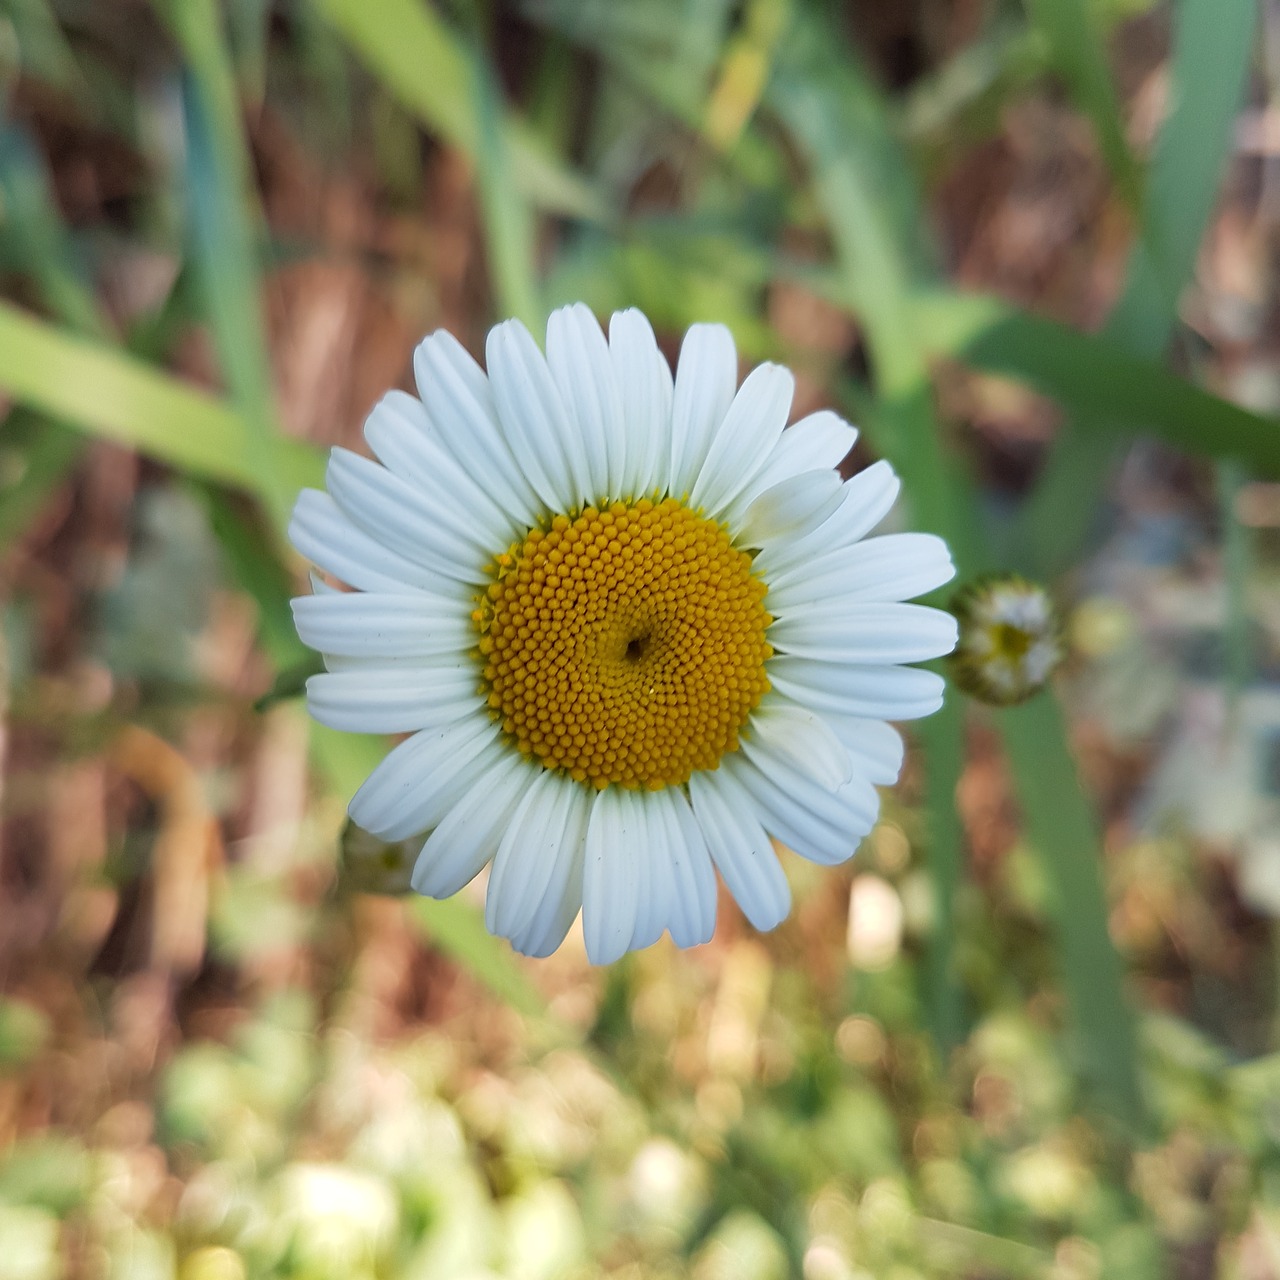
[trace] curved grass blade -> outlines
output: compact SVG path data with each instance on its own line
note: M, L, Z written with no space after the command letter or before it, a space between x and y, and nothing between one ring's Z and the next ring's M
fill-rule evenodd
M248 456L247 428L242 416L224 402L109 345L81 337L32 316L9 303L0 301L0 389L18 402L63 420L80 430L124 444L180 470L257 494L261 480ZM282 438L276 445L283 474L293 487L323 483L323 460L319 452L297 441Z
M935 355L953 357L986 370L1019 378L1059 401L1076 415L1072 426L1081 433L1113 438L1116 432L1153 434L1178 449L1207 456L1240 459L1258 472L1280 476L1280 423L1224 400L1136 355L1114 339L1089 335L986 296L937 291L917 294L914 309L921 337Z

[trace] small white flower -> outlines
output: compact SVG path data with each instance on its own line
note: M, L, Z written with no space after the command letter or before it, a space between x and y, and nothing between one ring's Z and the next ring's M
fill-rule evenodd
M884 462L843 483L836 471L857 433L832 412L817 412L786 429L794 383L788 370L766 363L737 385L737 357L727 329L697 324L686 334L674 380L645 317L633 310L613 315L607 340L589 310L579 303L551 315L544 356L519 322L498 324L487 337L487 375L447 332L428 336L414 354L419 398L393 390L373 409L364 432L378 463L335 448L328 469L328 493L304 491L290 526L295 547L353 591L325 588L293 602L299 636L324 654L328 671L308 681L308 707L320 722L350 732L408 733L351 800L351 819L388 842L428 832L412 874L413 888L434 898L455 894L492 860L485 921L526 955L550 954L580 911L590 960L605 964L670 932L680 947L706 942L715 930L716 868L754 926L770 930L789 913L790 893L770 837L824 865L845 861L877 819L877 787L897 780L903 743L886 721L926 716L942 703L942 679L904 665L949 653L957 635L948 613L901 602L949 581L954 571L944 542L922 533L865 538L890 510L900 486Z
M1002 707L1024 702L1045 686L1065 655L1059 618L1051 598L1042 586L1012 574L983 577L963 588L951 604L959 626L959 639L949 664L953 680L961 689L982 701Z

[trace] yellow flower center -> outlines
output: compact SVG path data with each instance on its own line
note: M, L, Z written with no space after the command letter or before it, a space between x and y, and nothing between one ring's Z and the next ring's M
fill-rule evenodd
M687 781L693 771L714 769L725 752L735 751L744 722L769 686L764 664L772 652L764 636L771 619L764 609L765 584L753 574L751 556L733 547L723 527L671 498L586 508L575 518L561 515L498 558L492 583L475 615L491 710L520 751L599 789L611 784L655 790Z

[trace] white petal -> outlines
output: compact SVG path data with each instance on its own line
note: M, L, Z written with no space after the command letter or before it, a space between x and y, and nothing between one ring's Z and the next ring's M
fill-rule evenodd
M651 808L661 822L666 834L665 847L659 855L665 854L665 871L671 887L666 923L674 942L683 949L710 941L714 932L716 912L716 889L714 872L705 839L687 800L678 788L667 787L653 794L655 801Z
M449 332L439 331L425 338L414 353L414 369L419 393L436 432L447 449L477 483L487 487L516 523L532 528L544 509L518 464L499 422L488 378L460 343Z
M887 462L881 461L867 468L845 483L841 504L822 525L798 538L779 538L763 548L757 558L756 570L767 579L789 567L838 548L850 545L864 536L888 514L900 492L900 482Z
M537 904L525 925L511 937L512 946L517 952L534 957L546 957L559 946L582 905L585 841L593 796L589 789L579 784L569 788L569 807L546 881L532 888Z
M493 857L525 792L542 770L508 750L487 758L487 765L441 819L423 846L412 875L412 886L417 893L436 898L450 897L471 881Z
M774 538L785 537L798 538L822 525L841 503L844 485L838 473L829 469L802 473L771 486L753 500L740 519L735 520L732 510L725 518L739 546L762 547Z
M357 825L387 841L401 840L436 827L480 775L511 749L498 740L498 730L486 715L478 714L442 728L420 731L394 748L374 770L350 802L349 814Z
M420 400L401 391L390 391L376 405L365 422L364 435L375 454L393 474L410 483L437 512L464 512L464 527L474 527L480 550L503 551L521 529L490 497L488 489L477 483L444 447Z
M678 499L689 493L701 469L713 436L733 401L737 383L737 359L732 337L728 329L721 325L697 323L687 331L681 348L674 384L672 411L670 467L664 487Z
M855 445L858 431L832 410L823 409L800 419L785 431L768 465L767 472L774 482L808 470L837 468Z
M704 509L710 517L719 514L760 474L781 437L789 415L795 387L794 375L783 366L766 363L753 370L743 383L713 438L691 494L691 506Z
M769 582L769 608L776 614L832 599L847 602L896 602L932 591L950 580L955 572L946 543L932 534L904 533L870 538L771 575Z
M771 750L784 754L798 767L822 785L835 790L851 778L852 770L848 753L834 731L821 716L785 698L776 697L766 698L750 719L750 727Z
M822 662L784 656L771 658L766 671L774 688L821 715L829 711L847 715L890 720L908 720L930 715L942 705L944 682L940 675L923 669L910 667L857 665L841 662Z
M631 805L629 819L634 825L636 834L634 848L636 859L637 909L635 926L630 943L630 950L642 950L655 943L661 936L669 916L674 889L669 872L665 830L654 797L656 792L625 792L625 797Z
M622 403L625 425L622 435L625 451L610 451L609 493L628 499L644 497L666 482L671 452L673 381L671 370L657 343L648 320L635 308L614 313L610 323L609 348ZM614 473L613 466L621 456L621 471Z
M729 890L754 928L763 931L771 930L787 916L791 903L790 889L768 835L757 818L752 798L725 769L696 773L689 780L689 790L693 810L701 828L710 853Z
M564 406L576 422L587 480L582 499L589 504L620 494L610 487L610 476L621 472L625 445L625 428L621 399L606 340L592 312L582 302L554 311L547 324L547 361Z
M468 663L449 670L377 668L320 674L310 677L306 683L307 707L312 716L321 723L340 731L374 733L400 733L450 723L480 709L484 701L474 666Z
M455 502L436 502L377 463L337 447L331 453L327 470L327 488L344 512L374 538L406 558L462 582L476 585L487 580L483 567L495 550Z
M302 555L344 582L360 590L400 592L412 588L433 588L441 582L440 575L396 553L371 536L349 519L328 494L317 490L305 489L299 493L288 528L289 541Z
M886 786L896 783L903 763L904 745L901 734L889 724L882 720L840 715L827 712L823 716L849 753L855 765L872 784Z
M490 932L510 939L520 934L534 917L546 886L553 880L566 842L578 837L571 818L584 793L580 784L544 769L527 789L495 854L486 896L485 922Z
M895 664L929 660L951 652L957 640L957 625L953 615L927 606L899 603L856 603L840 606L830 601L824 609L784 615L768 629L768 642L780 653L823 661L863 664Z
M762 824L768 832L806 859L830 865L847 860L877 819L879 799L871 784L857 777L833 792L796 767L790 758L761 744L743 740L741 751L721 762L753 795Z
M726 508L724 519L735 530L742 522L748 507L768 489L810 471L834 471L852 447L858 432L832 411L824 410L807 416L785 430L762 470ZM802 536L798 531L792 537Z
M383 657L465 657L477 641L474 628L458 603L423 593L396 595L377 593L338 593L321 596L300 597L291 601L295 625L304 643L321 652L362 658Z
M632 794L619 788L604 789L595 799L587 833L582 892L583 928L588 958L595 965L609 964L620 958L629 948L636 924L639 901L637 834Z
M486 349L491 388L507 441L529 483L550 510L565 514L581 503L588 479L575 424L571 422L544 359L528 330L514 319L495 326L489 333Z
M474 659L468 654L448 651L431 655L414 655L386 654L371 656L357 656L329 653L322 654L326 670L333 673L354 672L368 672L392 668L400 672L454 674L465 670L474 673L476 669Z

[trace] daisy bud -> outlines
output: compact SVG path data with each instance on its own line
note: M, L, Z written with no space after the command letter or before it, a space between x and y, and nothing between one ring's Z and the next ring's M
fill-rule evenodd
M1045 686L1064 655L1060 618L1046 589L1015 574L987 576L967 585L952 601L952 611L959 622L959 641L948 663L953 681L960 688L981 701L997 706L1014 705L1031 697Z

